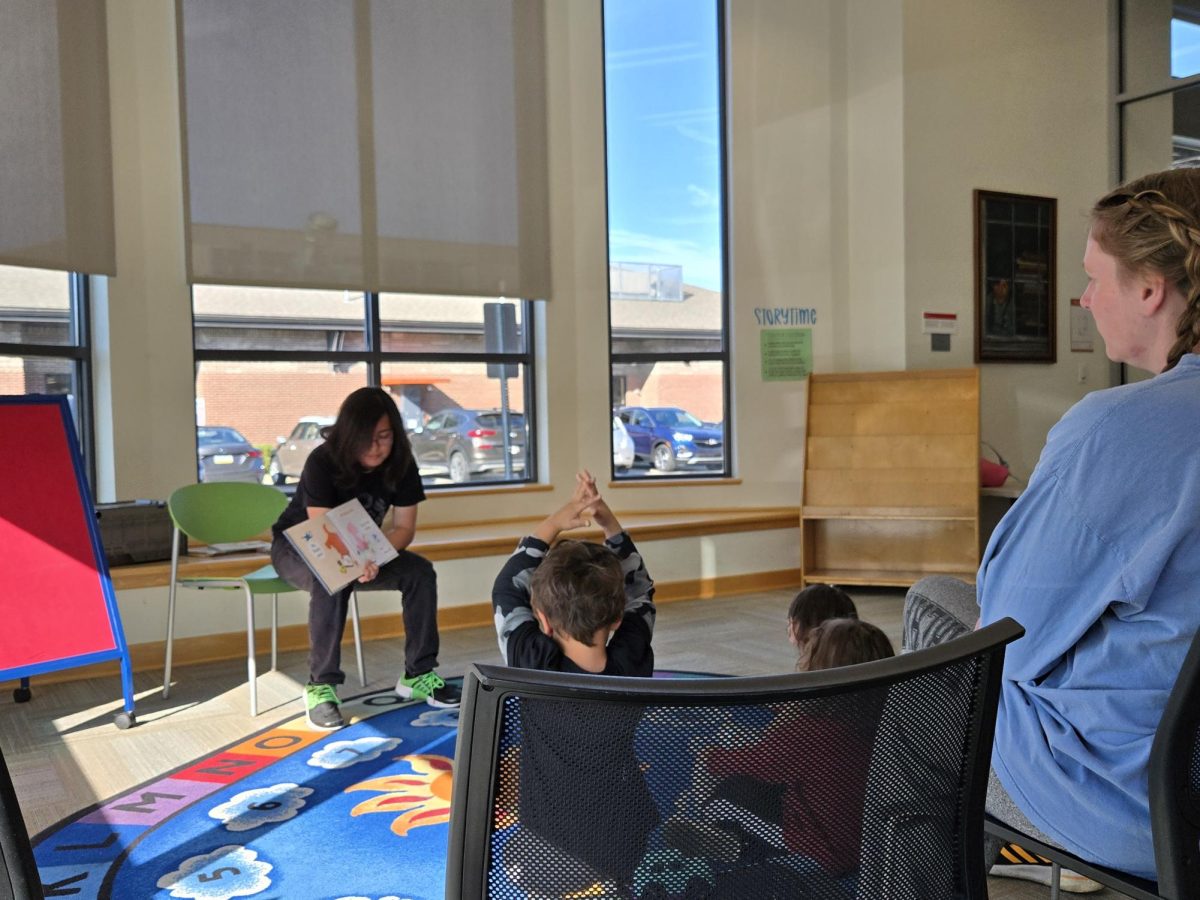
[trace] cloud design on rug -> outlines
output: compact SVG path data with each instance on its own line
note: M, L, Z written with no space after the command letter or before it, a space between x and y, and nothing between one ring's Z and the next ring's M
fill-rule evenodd
M288 782L242 792L209 811L208 816L222 822L227 830L235 832L247 831L271 823L278 823L294 817L305 804L304 798L312 794L314 790Z
M240 845L226 845L207 854L189 857L180 864L179 868L160 877L156 883L159 888L170 889L170 897L191 900L226 900L230 898L251 896L263 892L272 885L267 875L274 867L269 863L258 860L257 852Z
M357 764L378 759L381 755L394 749L402 743L401 739L372 736L349 741L335 741L313 754L308 761L308 765L329 770L345 769Z
M431 709L423 712L414 719L411 724L416 727L447 727L452 728L457 727L459 719L458 709L452 708L450 709Z
M349 896L345 897L336 898L336 900L373 900L373 898L362 896ZM381 897L378 900L412 900L412 898L402 898L392 895Z

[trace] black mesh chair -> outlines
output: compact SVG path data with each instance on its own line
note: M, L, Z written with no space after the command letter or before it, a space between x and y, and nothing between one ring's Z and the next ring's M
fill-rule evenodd
M1024 631L1008 619L948 644L889 660L821 672L749 678L605 678L475 665L465 679L451 811L446 896L455 900L584 897L659 900L718 898L766 900L983 900L987 895L983 852L983 810L1004 647Z
M27 831L10 775L0 752L0 900L42 900L43 894Z
M1089 863L1066 851L1045 844L988 816L984 823L987 832L1052 861L1051 900L1059 898L1058 874L1062 867L1081 873L1136 900L1193 900L1200 897L1200 632L1195 636L1167 702L1153 741L1148 776L1151 825L1158 878L1157 884L1114 869Z

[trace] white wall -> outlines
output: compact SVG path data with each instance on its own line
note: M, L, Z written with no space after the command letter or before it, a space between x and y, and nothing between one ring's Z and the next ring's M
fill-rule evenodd
M1108 5L1090 0L955 0L905 0L904 54L905 226L906 368L961 366L973 364L974 319L972 191L977 188L1058 198L1057 283L1057 364L986 363L981 366L981 436L1007 456L1015 471L1027 477L1036 460L1048 430L1068 407L1090 390L1111 385L1111 370L1098 337L1094 353L1071 353L1069 339L1069 301L1087 286L1080 263L1086 239L1088 208L1108 187ZM958 313L959 331L949 352L931 352L929 337L920 333L922 310ZM1078 381L1081 366L1088 381Z
M906 368L903 339L906 317L901 297L906 276L905 173L908 167L922 165L922 153L917 147L910 159L904 141L904 61L901 37L906 27L901 4L891 0L851 0L844 5L846 47L841 66L845 69L844 94L838 99L846 105L847 206L846 257L848 266L846 303L850 314L843 371L886 371Z

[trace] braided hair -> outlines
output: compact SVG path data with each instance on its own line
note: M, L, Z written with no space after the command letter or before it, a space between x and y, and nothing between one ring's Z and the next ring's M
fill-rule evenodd
M1180 168L1157 172L1131 181L1111 191L1097 202L1091 213L1091 235L1099 246L1117 261L1119 272L1125 277L1149 273L1160 274L1185 297L1185 308L1176 325L1176 340L1169 352L1164 371L1171 369L1200 343L1200 168Z

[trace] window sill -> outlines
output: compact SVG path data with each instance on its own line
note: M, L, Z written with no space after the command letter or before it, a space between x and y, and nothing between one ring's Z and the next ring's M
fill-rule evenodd
M696 478L668 476L629 480L609 481L607 487L611 489L658 487L681 485L690 486L733 486L742 484L742 479L734 477L722 478Z
M496 494L515 494L545 492L552 491L554 485L539 483L523 483L510 485L496 484L475 486L463 485L450 488L439 488L435 490L428 490L426 496L427 500L434 501L441 497L452 497L457 498Z

